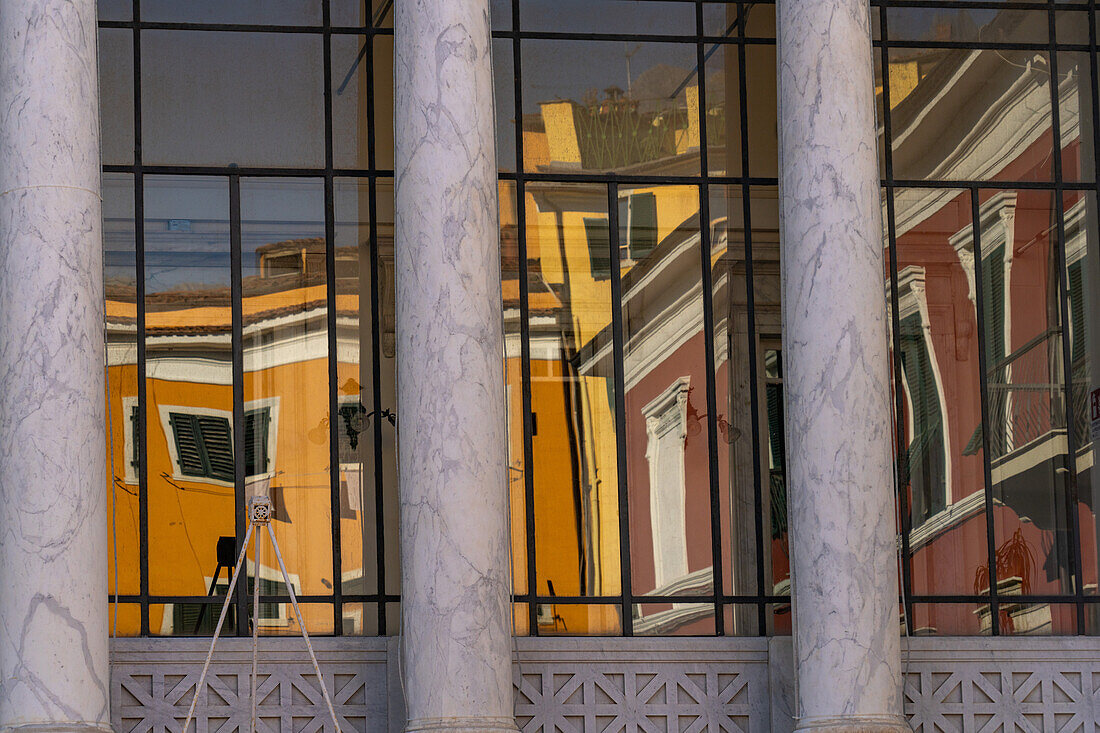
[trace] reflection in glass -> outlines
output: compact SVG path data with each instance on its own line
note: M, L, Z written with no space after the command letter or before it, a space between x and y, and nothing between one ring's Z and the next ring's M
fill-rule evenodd
M133 177L127 174L104 174L102 183L104 280L107 353L107 406L109 414L107 491L109 516L108 535L108 589L111 594L139 594L139 471L138 452L140 433L138 429L137 310ZM130 608L118 610L117 635L135 635L140 632L140 617L129 617ZM115 630L115 610L112 608L111 623Z
M622 634L621 615L621 607L617 604L585 604L548 602L539 604L536 616L539 636L575 636L579 635L616 636Z
M781 414L781 340L777 191L774 185L749 189L749 220L742 186L712 186L710 190L710 227L713 294L719 471L722 505L723 559L726 592L741 595L769 594L787 595L790 587L786 511L786 489L782 466L783 444ZM743 634L759 624L755 607L734 607L734 633ZM764 587L760 589L757 581L758 541L762 544ZM752 279L749 283L745 241L751 236ZM757 538L758 504L763 537ZM752 410L752 392L757 394L757 413ZM753 434L759 435L759 445L753 446ZM769 623L783 619L769 616ZM783 626L768 631L782 632ZM761 494L757 494L758 475Z
M891 8L886 11L890 41L905 41L1005 43L1025 43L1048 44L1048 18L1046 10L1034 10L955 8ZM1069 39L1058 38L1063 43Z
M621 284L625 391L625 427L632 584L633 595L684 596L711 594L714 588L707 406L705 336L700 256L699 189L695 186L648 186L618 189L618 264ZM664 614L661 628L687 622L692 610L685 608L682 620L668 609L649 609ZM645 617L646 605L636 618L635 629Z
M674 164L678 175L699 175L699 101L695 45L659 43L621 44L616 42L531 40L523 43L523 96L524 166L527 171L650 171L658 161L666 174Z
M237 0L230 2L219 0L188 0L184 3L177 0L141 0L141 15L144 22L176 22L228 24L305 25L320 25L322 18L321 2L314 0Z
M901 489L908 510L911 583L913 594L988 594L989 584L980 580L988 571L983 443L979 428L982 418L977 313L971 281L973 236L970 192L940 189L899 189L896 193L897 322L895 369L901 376L899 428L905 452L899 457ZM965 620L940 618L939 623L959 629ZM959 613L973 614L974 608L958 607Z
M595 32L650 35L654 34L693 35L696 29L695 8L691 3L658 0L641 3L632 0L520 0L519 6L522 30L579 33Z
M243 429L244 497L265 496L273 502L276 536L297 594L322 595L332 593L332 535L328 397L327 288L323 182L319 179L243 179L240 184L243 313L244 399ZM262 582L284 584L273 552L265 550L258 574ZM317 607L324 619L307 616L310 626L332 622L331 607Z
M367 56L371 51L369 37L337 34L331 37L332 111L333 122L332 131L334 165L339 168L352 168L365 169L369 167L369 149L370 137L369 110L370 80L367 72L369 68Z
M133 59L133 35L129 30L115 29L100 29L98 41L101 127L110 133L102 135L102 160L104 164L132 164L134 151L134 94Z
M498 188L500 230L502 303L504 319L504 366L508 431L508 481L511 506L511 528L513 593L524 595L527 591L528 564L526 510L526 471L524 447L524 414L520 276L522 272L517 225L517 204L515 186L512 182L501 181Z
M707 97L706 124L708 151L708 166L712 175L741 175L743 166L742 123L746 124L747 134L746 150L749 162L748 174L757 177L776 177L778 156L775 46L768 44L747 44L744 49L745 61L745 83L743 88L740 81L740 51L737 45L719 45L707 61L706 93ZM742 120L742 101L747 118Z
M646 603L642 602L634 605L633 633L637 636L713 636L715 632L715 606L710 603Z
M1100 393L1096 393L1094 364L1100 356L1100 299L1097 294L1100 283L1100 242L1098 236L1096 197L1093 193L1065 192L1065 248L1069 349L1072 381L1070 417L1077 446L1076 466L1080 531L1082 589L1085 594L1096 595L1098 579L1097 512L1100 497L1100 478L1095 468L1100 435L1093 427L1100 418ZM1100 619L1099 606L1087 606L1086 613L1094 613L1096 619ZM1092 623L1093 629L1100 628L1100 624Z
M525 194L526 220L532 410L532 478L534 486L534 546L537 568L534 590L539 596L616 595L621 590L614 372L611 354L611 246L606 187L579 184L530 183ZM608 633L620 624L616 605L566 608L561 613L571 633Z
M146 341L146 423L149 536L149 585L151 594L206 596L218 564L218 538L235 536L235 497L233 485L231 283L228 179L215 177L145 176L144 204ZM199 608L166 612L160 607L150 607L150 631L165 634L194 633Z
M894 175L900 179L981 180L1051 180L1053 174L1051 97L1049 55L1041 52L1000 49L903 49L890 49L888 65Z
M1058 287L1058 253L1056 232L1051 231L1055 216L1053 192L1031 190L981 191L980 294L982 298L987 396L987 422L974 438L987 440L992 471L998 592L1008 595L1074 593L1066 486L1068 470L1065 397Z
M160 164L323 167L325 146L322 47L321 35L289 33L247 33L150 30L142 32L142 139L144 162Z

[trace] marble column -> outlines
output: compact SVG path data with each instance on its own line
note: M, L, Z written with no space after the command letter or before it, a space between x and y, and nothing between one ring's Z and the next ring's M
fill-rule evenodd
M795 632L798 730L863 731L908 731L901 711L898 594L886 310L869 7L866 0L780 0L777 9L783 307L790 530Z
M402 564L402 664L409 730L514 731L511 667L510 556L498 210L488 0L409 0L395 5L395 118L397 349L397 412Z
M0 15L0 730L109 731L104 389L103 312L96 0L3 0Z

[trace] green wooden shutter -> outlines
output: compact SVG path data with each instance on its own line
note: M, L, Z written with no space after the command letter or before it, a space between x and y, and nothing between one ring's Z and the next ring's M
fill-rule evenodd
M268 472L268 441L270 417L270 409L265 407L260 409L247 411L245 415L245 473L249 476L262 474Z
M1004 359L1007 354L1005 340L1005 296L1004 263L1004 246L1000 245L982 259L982 295L987 363L991 366Z
M235 475L231 428L227 418L199 415L194 417L202 443L208 468L207 475L212 478L230 482L234 481Z
M912 494L911 514L914 526L918 526L926 519L946 506L946 449L943 436L943 417L931 357L925 340L920 314L913 314L900 322L901 360L911 399L913 430L903 468L903 479L910 485Z
M1071 349L1071 358L1074 363L1085 356L1086 342L1086 336L1083 261L1077 261L1068 267L1068 279L1072 336Z
M592 277L597 280L611 278L611 261L609 227L608 220L601 218L583 218L590 258L590 266Z
M649 256L657 244L657 214L655 193L639 193L631 196L630 201L631 214L630 221L630 253L632 260L642 260Z
M179 466L180 474L186 476L206 477L207 473L203 450L194 416L180 413L170 413L169 423L172 428Z

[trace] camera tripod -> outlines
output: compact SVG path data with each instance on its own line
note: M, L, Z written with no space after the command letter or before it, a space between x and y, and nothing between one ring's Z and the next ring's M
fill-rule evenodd
M249 524L230 581L226 596L188 713L181 733L187 733L212 660L214 649L231 603L234 591L254 530L258 527L266 527L298 621L301 633L305 643L336 733L340 733L340 727L303 620L293 587L280 552L273 528L271 527L272 509L271 501L266 497L253 497L248 500L247 513ZM261 537L257 534L255 546L255 568L253 588L252 641L252 662L250 682L250 716L249 733L255 733L257 718L257 699L256 695L257 675L259 612L259 575L261 551Z

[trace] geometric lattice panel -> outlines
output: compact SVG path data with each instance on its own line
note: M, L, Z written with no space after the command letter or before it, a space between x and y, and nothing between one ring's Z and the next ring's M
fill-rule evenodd
M656 669L619 664L613 670L594 665L572 670L559 668L523 672L515 677L517 722L524 733L561 731L567 733L638 731L695 733L702 731L741 733L764 728L751 725L752 714L751 695L756 693L749 675L716 667L686 671L683 664Z
M209 647L209 639L121 639L112 641L111 706L113 726L120 733L180 733ZM381 638L339 639L329 637L314 640L318 661L342 731L386 731L391 729L388 673L391 642ZM257 729L263 733L335 733L314 669L300 638L261 639L257 681ZM248 639L230 638L219 642L199 698L190 733L230 733L249 730L251 647Z
M202 669L190 668L182 672L160 664L145 669L130 667L113 676L115 729L122 733L164 733L181 730ZM276 663L260 666L257 679L257 729L263 733L336 733L311 664ZM248 729L250 714L250 665L212 665L195 708L195 733L224 733ZM368 704L367 680L362 670L333 670L331 663L323 674L342 730L367 731L367 718L378 717L378 704Z
M921 664L921 671L910 671L906 678L905 697L906 712L915 731L919 733L947 732L1024 731L1040 733L1095 733L1100 718L1100 665L1078 665L1075 670L1048 664L1013 663L1007 659L997 665L953 664Z

